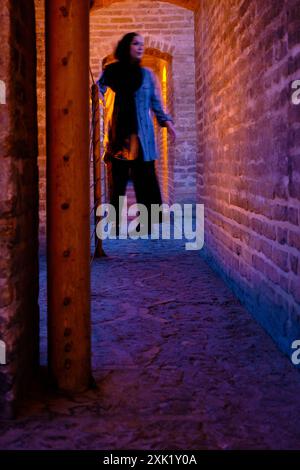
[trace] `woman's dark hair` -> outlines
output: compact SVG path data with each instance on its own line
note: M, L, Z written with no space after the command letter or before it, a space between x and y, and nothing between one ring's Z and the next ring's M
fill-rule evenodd
M115 59L116 59L121 62L129 62L130 58L130 46L134 38L134 37L139 36L139 34L135 32L132 32L125 34L118 43L115 49L114 54Z

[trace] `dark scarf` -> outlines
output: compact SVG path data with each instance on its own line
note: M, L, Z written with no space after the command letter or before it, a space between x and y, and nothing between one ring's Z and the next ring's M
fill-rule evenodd
M116 62L107 66L105 70L107 77L107 82L112 89L116 93L112 121L112 139L114 146L117 150L124 144L124 140L131 134L133 133L137 134L138 128L135 103L134 95L135 91L139 89L143 80L143 71L141 67L137 62L133 64L129 63Z

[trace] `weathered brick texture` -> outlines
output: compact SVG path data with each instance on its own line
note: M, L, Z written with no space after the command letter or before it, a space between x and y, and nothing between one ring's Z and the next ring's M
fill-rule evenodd
M40 251L45 253L46 247L46 107L45 78L46 80L45 71L45 0L35 0L36 34L37 67L36 77L37 85L38 127L38 158L39 180L39 229Z
M180 6L191 10L195 10L199 4L199 0L165 0L169 2L168 3ZM109 6L114 3L118 3L123 0L91 0L92 9L93 8L105 7ZM157 0L148 0L148 2L158 3Z
M197 189L198 199L205 204L206 223L205 236L205 252L208 259L226 278L240 298L267 329L283 350L290 354L291 339L300 338L300 282L299 259L300 237L299 225L300 177L299 159L300 155L300 106L296 107L291 101L291 81L300 78L300 0L221 0L215 1L203 0L196 14L195 29L196 69L196 102L199 149L197 159Z
M1 251L0 268L0 339L6 343L7 356L5 365L0 365L0 415L11 416L15 410L15 403L26 389L38 360L38 197L37 136L36 105L36 84L35 73L36 63L34 6L33 1L23 0L0 0L0 19L1 23L0 38L0 79L6 84L6 100L0 107L1 128L0 133L0 182L1 186L0 199L0 247Z

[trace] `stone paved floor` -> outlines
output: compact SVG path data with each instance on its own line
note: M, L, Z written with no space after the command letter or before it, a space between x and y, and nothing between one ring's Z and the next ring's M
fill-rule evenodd
M93 369L98 388L74 397L66 397L42 388L24 408L18 421L1 423L0 448L5 449L191 449L300 449L300 375L287 358L280 353L271 340L244 309L224 284L201 259L199 252L185 251L182 241L133 240L104 242L104 247L109 256L93 262L92 289L93 333ZM41 258L41 301L43 317L45 312L45 259ZM42 330L43 356L45 362L45 325Z

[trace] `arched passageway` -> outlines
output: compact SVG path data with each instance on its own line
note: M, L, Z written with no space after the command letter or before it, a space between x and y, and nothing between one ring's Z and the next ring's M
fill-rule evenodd
M285 353L290 357L292 341L299 338L299 235L299 107L290 99L291 83L298 79L299 69L298 1L288 2L225 1L215 2L203 0L194 11L192 2L140 2L150 7L183 9L195 20L194 74L196 123L196 200L205 204L205 246L202 252ZM280 436L282 445L295 447L299 441L293 401L289 399L299 387L298 376L288 361L275 350L267 337L195 253L179 257L180 244L166 247L154 241L110 247L112 256L110 277L106 271L108 263L96 263L93 285L95 341L101 341L101 327L107 328L107 349L95 348L95 365L106 364L108 369L99 375L100 394L87 399L86 417L90 420L89 408L92 402L96 410L103 392L122 402L120 395L113 393L123 381L116 367L129 366L147 376L143 385L151 384L152 364L156 369L156 375L172 385L165 390L170 400L159 394L159 406L140 408L143 417L155 412L167 422L177 423L184 440L191 421L198 428L197 442L190 441L191 449L205 435L200 433L214 422L204 447L231 448L248 443L249 447L257 445L257 429L262 442L270 449L275 444L263 438L265 422L268 429L279 428L284 413L290 417L286 434ZM2 32L1 48L9 44L9 62L4 53L1 65L8 90L7 101L0 106L7 125L2 141L5 150L4 169L1 174L6 188L1 215L4 238L2 248L6 258L2 266L1 327L5 326L10 361L0 378L4 392L1 407L7 411L21 392L20 381L32 364L37 352L37 240L25 256L30 240L37 235L36 127L35 123L34 78L30 72L35 67L33 2L26 29L18 19L18 34L30 40L28 50L8 22ZM173 39L156 39L158 32L147 43L149 66L157 67L156 51L170 53L175 91L174 63L177 50L169 46ZM129 2L95 2L91 15L95 20L100 14L103 39L105 27L105 11L112 10L131 25L123 10ZM9 63L19 72L25 70L24 80L14 87ZM41 22L41 2L37 3L38 47L42 44ZM183 363L188 374L167 371L175 356L177 372ZM117 37L123 29L122 21L107 22L107 32L114 23ZM24 16L25 2L20 1L19 10L14 11L14 19ZM146 401L141 388L134 386L137 401ZM178 107L179 94L174 93L174 111L184 109L183 103ZM239 436L229 438L223 430L239 429ZM99 58L105 57L104 50L91 65L100 72ZM124 446L144 442L135 435ZM127 429L131 429L132 409L128 406ZM8 19L14 24L8 3L4 1ZM38 69L38 92L43 96L39 79L43 73ZM118 302L128 291L130 296L120 306ZM26 343L31 332L34 336L30 349ZM241 423L241 416L250 423L246 430ZM169 428L164 442L169 442L173 435ZM282 381L288 384L284 392L278 384ZM44 416L36 429L40 430L46 420ZM202 383L206 383L204 396L200 393ZM129 326L119 334L122 322ZM227 388L218 383L219 373ZM40 133L39 144L44 145L44 137ZM40 101L38 115L44 115ZM38 64L42 64L42 54L38 54ZM180 187L180 177L172 180ZM226 351L226 364L220 361ZM107 410L115 406L108 400ZM183 75L178 75L179 90ZM88 444L84 437L79 446ZM139 342L145 330L145 341ZM252 371L249 356L255 365ZM14 446L8 437L7 446ZM197 384L190 396L192 384ZM251 408L243 407L247 400ZM190 103L186 102L187 117ZM140 295L145 291L151 298ZM248 398L258 397L255 403ZM104 41L107 55L108 41ZM103 277L107 285L100 284ZM70 304L67 296L65 306Z

